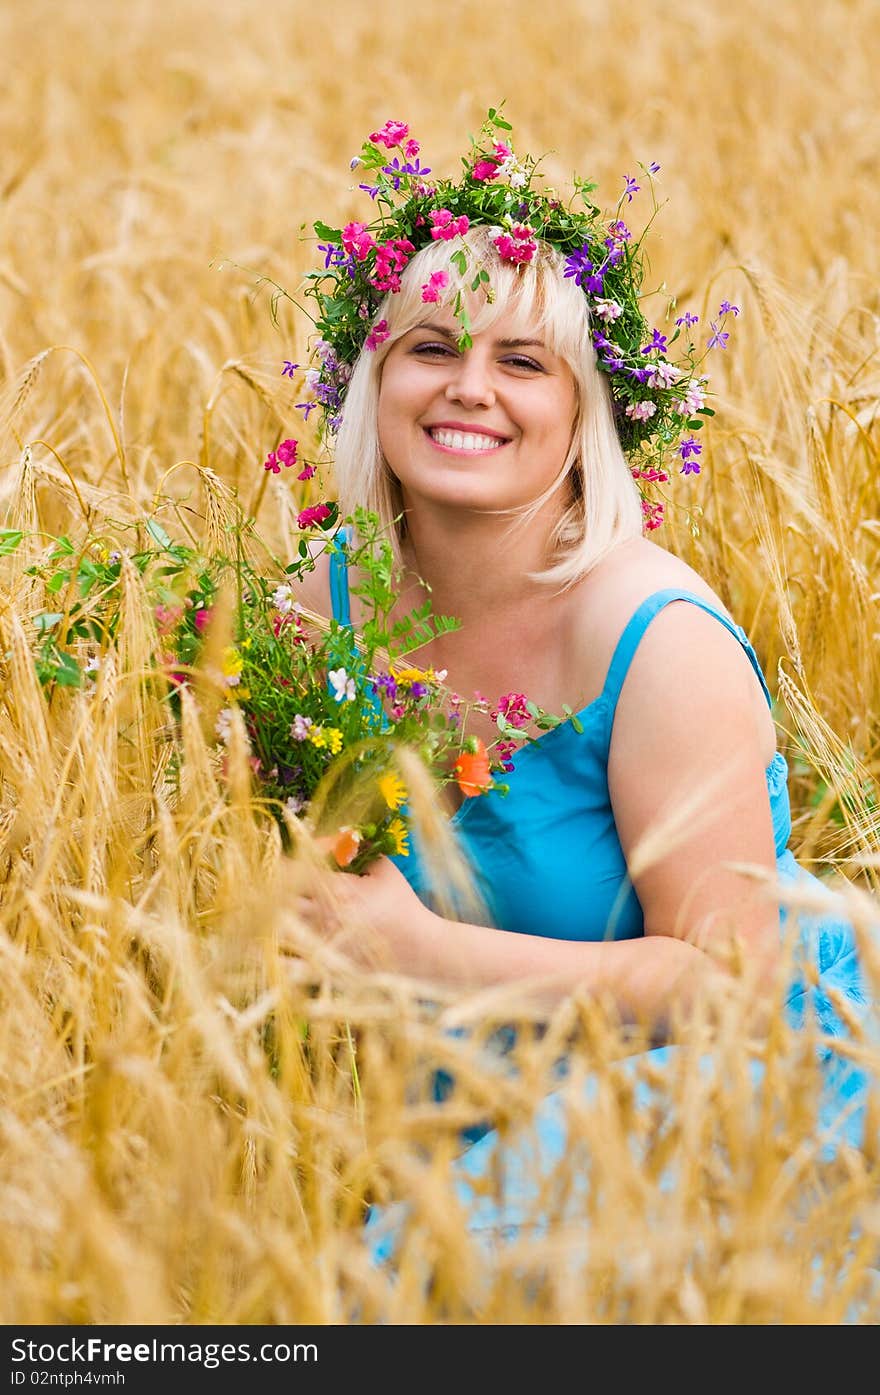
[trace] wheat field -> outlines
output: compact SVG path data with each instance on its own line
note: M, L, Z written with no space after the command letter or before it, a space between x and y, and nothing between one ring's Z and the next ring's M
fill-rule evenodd
M775 698L779 745L790 764L794 855L844 891L876 989L880 962L872 934L880 888L880 421L880 114L872 55L880 51L880 10L870 1L689 1L659 8L570 0L539 9L520 0L258 6L230 1L36 0L0 8L0 492L4 525L25 537L0 563L0 1240L3 1323L830 1323L880 1320L875 1146L824 1153L814 1128L815 1042L776 1029L762 1047L758 1095L747 1089L755 1054L736 1013L705 1023L664 1082L666 1107L643 1108L631 1047L596 1003L573 998L517 1053L515 1074L489 1070L480 1043L500 1023L530 1019L526 998L425 994L390 974L365 974L296 920L294 905L311 867L291 856L252 800L245 749L232 746L228 788L220 788L196 704L184 703L179 730L143 680L159 640L137 571L127 569L118 641L97 696L39 686L29 617L46 604L39 564L59 534L124 549L149 519L208 548L222 546L243 514L277 556L294 555L297 502L260 464L281 434L303 432L281 361L307 359L308 322L284 299L273 325L268 280L293 292L315 259L310 223L354 217L364 204L348 165L366 135L389 116L408 121L430 165L450 174L489 106L504 99L519 150L540 154L553 184L590 174L610 201L637 159L662 165L650 280L701 314L724 295L743 307L727 350L712 363L718 413L706 434L703 475L678 481L678 511L656 538L700 570L749 633ZM551 1087L552 1061L567 1046L571 1144L535 1205L547 1224L493 1250L467 1231L449 1172L461 1128L485 1117L513 1135ZM403 1198L408 1218L395 1265L376 1266L364 1241L364 1207ZM435 1068L451 1070L459 1088L444 1108L431 1101ZM850 1054L865 1070L880 1068L880 1049L857 1033ZM712 1034L714 1073L687 1069ZM583 1196L576 1183L586 1156L592 1184Z

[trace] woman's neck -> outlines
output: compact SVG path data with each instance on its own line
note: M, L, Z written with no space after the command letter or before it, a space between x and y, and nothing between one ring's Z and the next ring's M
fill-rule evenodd
M420 580L429 587L434 613L455 614L463 623L537 602L551 595L546 587L528 579L528 574L548 567L552 518L542 512L525 527L511 532L511 517L426 508L420 505L406 509L407 530L401 547L406 586Z

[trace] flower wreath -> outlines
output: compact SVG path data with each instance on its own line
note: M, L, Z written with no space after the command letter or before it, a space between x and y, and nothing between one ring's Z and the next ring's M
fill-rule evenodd
M671 333L650 327L641 309L643 233L635 238L620 214L641 190L637 177L627 175L613 216L604 215L590 197L596 186L575 176L573 198L564 203L553 189L537 187L539 161L515 156L510 142L510 125L494 107L471 144L461 181L428 178L433 172L419 162L420 146L403 122L390 120L371 135L350 165L368 176L359 186L371 198L375 212L371 222L352 221L340 230L315 222L324 267L306 274L304 294L316 304L317 365L305 373L312 400L297 404L306 419L316 407L322 411L322 434L334 434L340 426L351 369L362 350L375 350L389 335L387 320L379 314L386 297L400 290L402 272L417 250L440 239L454 244L473 225L490 225L499 260L524 266L535 256L540 239L565 256L565 276L573 278L588 300L598 367L609 379L618 436L641 492L645 529L662 525L665 505L646 497L645 484L668 483L668 456L674 446L682 474L699 474L702 445L695 435L713 412L706 404L706 377L697 372L707 351L727 345L726 317L739 315L739 307L722 301L701 356L691 333L699 317L688 312L676 318ZM461 290L450 303L460 325L459 350L471 347L470 320ZM439 270L421 288L424 302L441 301L450 278ZM463 243L451 251L450 259L464 279L468 276L468 247ZM491 297L490 273L482 266L469 285ZM654 179L660 165L638 166L650 188L655 216ZM285 362L284 372L291 377L297 365ZM674 344L679 346L675 363L668 354Z

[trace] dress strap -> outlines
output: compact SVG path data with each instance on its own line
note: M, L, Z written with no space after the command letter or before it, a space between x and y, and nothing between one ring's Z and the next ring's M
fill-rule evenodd
M329 572L329 579L332 616L341 625L350 626L351 622L347 555L342 545L349 542L348 528L342 525L334 536L334 545L330 551Z
M716 607L692 593L674 588L668 588L650 595L639 605L622 632L610 664L603 691L613 718L619 696L633 657L645 631L655 616L671 602L682 600L691 602L718 619L742 644L758 677L770 708L772 709L772 699L761 666L744 629L734 623Z

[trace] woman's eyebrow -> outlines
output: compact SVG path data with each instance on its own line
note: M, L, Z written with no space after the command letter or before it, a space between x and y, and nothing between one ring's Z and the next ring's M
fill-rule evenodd
M511 338L496 341L496 346L505 349L511 349L521 347L531 347L546 348L544 342L537 339ZM414 326L414 329L421 329L436 333L452 341L456 341L459 337L457 333L438 325L426 322L422 322Z

